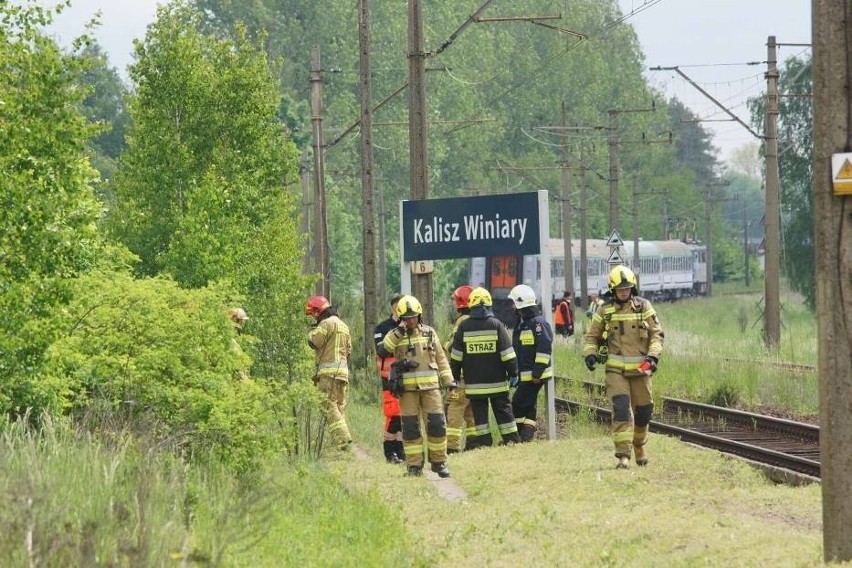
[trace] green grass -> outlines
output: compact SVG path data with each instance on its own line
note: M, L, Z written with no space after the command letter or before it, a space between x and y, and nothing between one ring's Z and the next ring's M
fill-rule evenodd
M784 409L793 414L814 415L818 414L818 376L816 371L789 370L777 365L783 363L817 365L816 323L813 315L803 305L800 298L788 293L782 299L782 343L774 349L767 349L764 344L760 316L761 294L726 294L720 291L713 299L691 299L673 303L654 303L666 334L663 356L654 383L655 396L677 397L706 402L716 401L720 392L737 393L738 406L748 408L769 406ZM586 370L581 357L583 323L568 345L556 348L556 375L585 380L604 381L603 373L600 369L591 374Z
M144 565L149 566L409 566L413 567L452 566L821 566L821 500L819 485L794 488L775 485L745 464L653 434L650 441L651 465L617 472L607 430L585 417L573 417L562 427L560 440L469 452L450 457L451 480L463 492L461 501L447 501L429 479L403 477L404 467L385 464L381 451L382 413L376 379L361 376L351 394L347 420L360 451L354 454L324 453L319 462L280 457L252 477L237 478L213 463L181 463L166 448L120 434L98 440L63 425L50 425L38 434L17 424L5 424L0 442L0 556L8 566ZM700 399L722 393L735 394L742 405L773 404L808 413L816 410L816 376L781 372L768 364L775 361L815 363L816 347L814 320L791 299L785 299L784 342L777 352L764 350L759 330L749 326L757 296L735 295L656 306L667 332L666 349L655 382L655 394ZM558 374L586 378L578 337L556 350ZM600 370L591 378L603 380Z

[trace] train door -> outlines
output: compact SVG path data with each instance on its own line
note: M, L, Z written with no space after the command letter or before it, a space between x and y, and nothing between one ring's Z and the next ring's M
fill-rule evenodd
M490 267L490 285L492 290L501 289L509 290L518 284L519 265L517 256L496 256L491 258Z
M512 288L521 282L522 275L520 273L522 269L521 256L496 256L489 258L488 269L488 287L492 295L494 315L511 329L515 323L515 317L511 302L507 297Z

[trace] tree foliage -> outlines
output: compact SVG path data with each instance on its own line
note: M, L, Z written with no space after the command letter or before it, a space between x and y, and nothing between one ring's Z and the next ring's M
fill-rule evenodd
M89 64L80 78L81 84L89 90L82 104L82 110L87 119L100 127L100 131L90 142L92 148L91 159L93 164L99 171L102 183L113 179L117 167L116 160L125 146L125 132L129 119L126 108L127 90L115 68L109 65L107 55L98 44L93 42L85 47L82 56ZM99 188L102 199L109 200L107 188Z
M199 32L199 14L180 1L160 10L144 41L136 44L136 63L129 69L135 92L130 104L132 122L115 189L117 205L110 218L110 227L141 259L140 274L171 274L182 286L201 287L212 281L228 280L242 292L254 332L258 337L256 374L276 380L305 376L302 306L309 279L301 274L303 237L296 233L299 197L295 190L296 149L278 118L283 105L269 59L240 27L229 40Z
M96 225L103 208L95 198L91 185L98 175L86 158L86 142L96 132L79 110L85 92L78 88L78 80L86 65L78 53L86 38L75 43L76 52L65 53L42 31L53 19L55 11L28 4L13 7L4 2L0 7L0 171L0 312L0 409L24 411L26 401L38 396L28 378L41 368L44 351L57 332L49 322L68 297L67 280L91 269L103 252L103 246Z
M173 439L186 455L214 455L239 471L254 469L265 457L293 444L281 438L269 385L263 381L239 380L238 370L247 368L250 363L242 351L229 348L235 331L221 311L233 294L221 288L186 290L167 278L134 279L128 274L112 271L92 273L75 281L75 295L66 312L64 322L67 332L50 347L44 381L60 394L46 411L68 410L79 417L88 416L90 421L119 421L136 428L147 423L160 438ZM252 338L243 335L240 342L245 346Z

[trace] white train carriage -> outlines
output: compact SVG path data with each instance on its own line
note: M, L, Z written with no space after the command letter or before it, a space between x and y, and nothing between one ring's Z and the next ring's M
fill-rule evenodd
M623 256L626 264L636 272L640 287L641 294L649 298L669 300L674 300L693 294L694 282L694 259L693 252L689 245L677 240L665 241L639 241L639 262L637 266L633 259L634 245L633 241L625 241Z
M693 295L699 296L703 296L707 294L708 283L707 264L707 250L705 245L693 243L686 244L691 250L693 258L693 269L694 273L693 284Z
M643 241L639 240L639 265L633 259L634 241L625 241L619 252L625 264L635 271L639 280L640 294L651 299L674 300L687 296L706 293L706 250L703 246L685 243L678 240L656 241ZM531 286L540 295L540 257L536 256L476 258L471 260L471 282L483 283L490 289L495 298L505 297L511 287L522 282ZM586 239L587 281L587 292L591 294L607 288L610 267L607 263L612 251L603 239ZM563 240L552 238L549 242L551 258L551 288L554 300L562 297L565 283ZM574 297L578 299L581 293L580 258L580 240L572 240L572 247Z

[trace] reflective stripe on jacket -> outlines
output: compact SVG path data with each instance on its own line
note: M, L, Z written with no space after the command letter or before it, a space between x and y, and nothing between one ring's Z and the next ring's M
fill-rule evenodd
M661 355L664 338L664 333L654 308L648 300L640 297L634 297L623 304L619 304L613 300L609 300L599 307L592 318L592 322L584 339L583 356L597 353L598 344L603 332L607 331L607 343L609 355L606 364L607 371L614 371L639 376L638 368L645 356L649 355L659 359Z
M417 368L402 372L404 391L431 390L439 388L439 383L445 386L452 384L453 380L448 361L440 342L434 329L422 323L415 328L404 333L398 326L391 330L384 338L382 343L385 350L392 353L396 360L406 359L418 362Z
M513 331L512 345L517 355L521 381L530 381L534 378L545 380L553 377L553 370L551 362L552 354L553 332L549 324L542 315L531 313L526 315L517 324Z
M377 353L384 338L387 333L399 325L399 321L391 317L378 324L374 329L374 341ZM389 377L390 367L394 360L392 356L383 357L377 354L376 359L376 366L382 380L383 390L388 390L386 381Z
M327 376L348 381L349 376L348 365L348 357L351 352L351 339L348 326L336 315L331 315L319 320L316 326L308 333L308 343L315 352L316 363L317 367L316 376Z
M450 358L450 366L457 381L464 380L466 397L480 398L509 391L507 377L516 375L518 371L517 357L511 343L511 339L508 332L501 322L489 311L479 314L472 310L469 318L459 323L454 336Z

